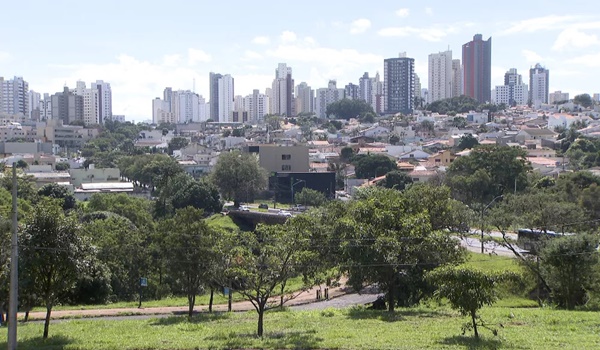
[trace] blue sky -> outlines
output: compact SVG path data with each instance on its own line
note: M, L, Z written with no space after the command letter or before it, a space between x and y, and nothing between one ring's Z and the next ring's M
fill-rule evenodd
M454 58L461 58L461 46L479 32L485 38L492 37L492 85L500 85L505 71L514 66L528 82L528 68L538 62L550 69L550 91L560 90L575 94L600 92L600 9L589 0L556 1L552 0L502 1L315 1L194 1L114 0L94 1L14 1L6 0L0 13L0 77L24 76L34 91L54 93L61 90L65 83L72 88L80 78L88 83L100 79L110 82L113 90L113 112L139 121L151 118L151 99L161 95L166 85L178 89L192 89L194 78L196 92L208 97L208 76L211 71L234 75L236 95L247 95L255 88L263 90L272 83L278 61L292 66L296 84L305 81L314 88L325 87L329 79L336 79L341 87L350 82L357 83L360 76L367 71L372 75L383 70L383 60L404 51L416 60L416 70L426 88L427 58L430 53L452 49Z

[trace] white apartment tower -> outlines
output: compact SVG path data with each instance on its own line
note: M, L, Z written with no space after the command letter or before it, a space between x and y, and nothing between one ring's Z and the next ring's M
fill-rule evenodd
M539 108L543 104L547 104L549 96L549 70L544 68L538 62L534 67L530 69L530 82L529 101L535 108Z
M32 90L29 90L28 95L28 117L32 119L38 119L39 117L40 106L41 100L41 94Z
M526 105L529 97L528 86L522 82L522 76L517 73L517 69L511 68L506 74L505 72L504 85L500 86L496 86L493 97L496 104L504 104L508 106Z
M232 119L232 115L234 104L234 79L231 75L227 74L218 79L218 122L230 122Z
M10 115L21 114L25 116L29 116L29 100L28 91L29 93L28 83L21 77L15 77L11 80L6 80L2 77L0 77L0 114L2 113Z
M273 92L272 104L273 114L292 116L294 108L293 103L293 94L294 82L292 78L292 68L287 66L285 63L279 63L276 72L276 76L272 84L272 94Z
M112 118L112 93L110 84L105 82L101 80L97 80L96 82L91 83L91 88L98 90L98 124L103 124L104 121Z
M244 110L249 112L249 119L253 122L262 122L265 115L269 114L269 100L268 96L259 92L256 88L251 95L247 95L243 100L244 104Z
M314 92L311 88L305 81L296 86L296 110L297 114L304 113L314 113Z
M453 75L452 62L452 51L447 51L429 55L428 76L429 102L433 102L439 100L452 97L453 96L452 89L453 85L452 80Z
M322 118L326 118L326 109L329 104L336 102L344 98L344 89L338 89L336 85L337 85L335 80L330 80L327 88L317 89L316 96L316 100L315 111L318 117Z

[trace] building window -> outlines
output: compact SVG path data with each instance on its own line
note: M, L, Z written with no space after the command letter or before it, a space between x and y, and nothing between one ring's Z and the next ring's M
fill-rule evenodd
M282 154L282 157L281 155L282 160L289 160L291 159L291 155L287 154Z
M282 166L282 171L291 171L291 165L285 164L283 165Z

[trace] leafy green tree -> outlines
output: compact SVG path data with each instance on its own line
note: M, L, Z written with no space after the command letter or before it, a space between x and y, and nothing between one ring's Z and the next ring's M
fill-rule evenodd
M189 144L189 139L188 139L184 137L175 137L171 139L171 140L168 144L168 151L169 155L172 155L174 150L180 150L188 146Z
M451 125L459 129L463 129L466 128L467 124L467 120L463 117L454 117L451 123Z
M463 328L463 335L466 330L473 329L475 337L479 339L478 326L487 327L478 314L478 311L484 306L493 304L498 298L498 283L510 279L514 279L516 276L510 273L487 273L476 269L456 267L443 267L434 270L427 274L427 279L432 283L436 285L438 289L437 293L441 297L447 298L453 309L457 309L463 316L470 316L471 322L466 324ZM498 331L492 330L495 336Z
M54 183L50 183L43 186L38 190L38 195L62 200L62 206L64 210L74 209L76 205L76 200L73 194L70 193L66 186L64 186Z
M280 303L268 300L276 293L277 287L292 277L296 276L298 272L297 268L313 261L314 256L307 246L308 242L303 235L304 230L288 230L283 226L279 225L267 226L259 225L255 232L241 232L234 247L230 252L226 270L224 276L230 287L246 298L254 307L258 315L257 334L261 338L264 333L264 315L267 310L276 307Z
M82 228L84 233L97 248L97 258L109 268L111 291L117 300L124 300L129 301L134 300L138 292L139 279L148 268L148 245L150 237L146 230L141 230L128 219L119 215L99 217L84 223Z
M519 148L505 146L483 145L473 149L468 156L458 157L449 167L447 173L447 181L455 196L468 204L475 202L486 203L500 195L524 190L527 186L527 172L532 168L526 158L526 152Z
M281 117L277 115L266 115L264 118L266 124L269 128L269 130L279 130L281 127Z
M219 189L224 198L234 201L234 205L238 208L241 201L249 201L260 191L266 187L267 181L267 177L266 170L259 166L258 159L253 154L236 151L221 154L211 173L211 180Z
M577 306L585 304L589 297L589 292L597 289L600 278L598 267L599 253L597 249L599 242L598 237L590 235L574 235L550 240L540 252L540 260L541 270L550 288L553 301L559 306L571 310Z
M451 111L459 113L465 113L471 111L477 110L480 104L477 100L467 96L463 95L462 96L454 97L435 101L425 106L425 109L434 113L446 114Z
M58 162L60 163L56 163L55 168L56 171L64 171L69 170L70 166L69 163L63 162Z
M326 113L327 117L335 116L339 119L343 119L348 120L352 118L364 118L370 114L374 114L373 108L370 104L365 101L360 99L354 100L344 98L344 99L338 101L327 105L326 109Z
M23 199L30 202L37 202L37 190L33 176L25 174L22 169L17 169L17 184L18 198ZM12 190L12 168L5 168L3 176L0 177L0 185L6 190L10 193Z
M429 135L429 133L433 133L435 129L434 123L432 121L428 120L423 120L420 124L419 128L421 129L419 130L426 131Z
M389 137L389 142L391 145L395 145L399 143L400 141L399 135L393 134Z
M387 173L385 179L379 182L377 186L382 186L388 188L392 188L401 191L413 183L412 179L406 172L393 170Z
M473 149L474 147L479 145L479 141L471 134L466 134L460 138L456 148L460 151L467 149Z
M219 263L214 257L212 249L216 237L212 230L203 219L204 215L202 210L189 207L177 210L173 218L161 222L160 230L166 233L163 247L166 259L166 266L170 276L178 282L188 299L188 317L192 318L196 298L204 286L210 283L215 264Z
M105 211L114 213L122 216L130 220L136 227L141 228L152 226L153 222L151 213L152 207L152 202L143 198L129 196L125 194L107 194L96 194L92 196L88 202L87 208L88 212Z
M343 162L347 163L351 162L352 158L354 155L354 151L352 147L346 146L347 147L343 147L340 152L340 160Z
M397 170L397 165L389 156L378 154L373 155L367 155L361 158L354 162L355 167L355 171L356 177L361 179L372 178L384 175L393 170Z
M32 216L28 218L20 241L23 275L31 278L33 291L40 297L46 307L46 315L44 327L43 338L47 339L52 308L60 299L62 295L72 289L79 275L88 265L91 256L90 245L79 234L79 226L75 217L65 215L59 204L49 199L44 199L34 209Z
M24 169L28 168L29 166L25 160L21 159L15 163L15 165L17 168Z
M586 93L587 94L583 94L577 95L573 98L573 102L586 108L590 107L593 105L593 101L590 95Z
M324 194L316 190L305 187L300 191L295 194L295 203L300 204L307 206L311 206L318 207L324 204L327 200Z
M205 180L197 180L187 173L180 173L171 179L168 185L161 189L159 193L159 198L155 203L155 214L159 217L173 215L175 210L184 208L190 206L198 209L202 209L207 213L219 213L222 209L222 204L218 190L214 184Z
M410 275L412 280L423 280L423 271L445 264L462 262L464 258L464 251L457 241L445 232L432 230L426 211L414 213L400 191L380 188L371 190L352 202L348 207L345 215L340 219L341 248L345 269L349 276L349 284L357 290L361 289L363 285L377 283L382 290L386 291L389 311L394 311L399 291L406 286L400 283L407 281L401 276Z

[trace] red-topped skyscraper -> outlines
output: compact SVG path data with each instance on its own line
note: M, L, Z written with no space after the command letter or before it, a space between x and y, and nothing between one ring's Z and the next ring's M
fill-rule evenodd
M472 41L462 45L462 53L464 81L464 95L471 97L479 101L480 103L491 102L491 37L486 41L482 40L482 34L475 34Z

